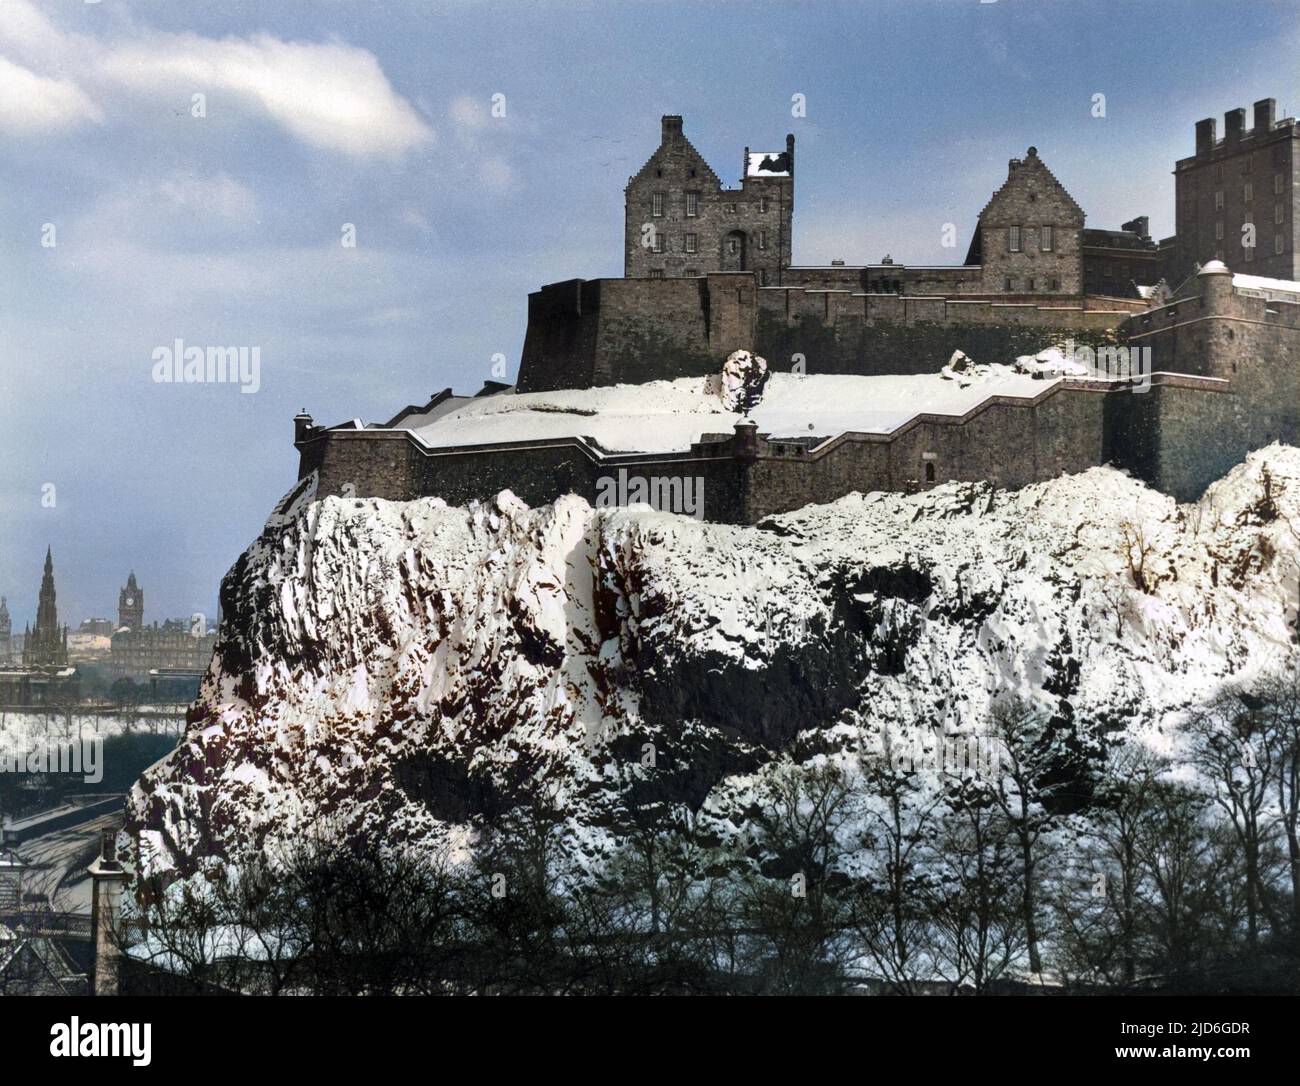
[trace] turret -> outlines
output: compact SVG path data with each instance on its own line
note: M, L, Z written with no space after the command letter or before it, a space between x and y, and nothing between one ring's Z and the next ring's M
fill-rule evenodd
M1233 294L1233 274L1224 263L1218 260L1211 260L1198 271L1198 283L1206 311L1221 312L1229 308Z
M302 444L310 437L315 428L313 424L313 417L303 408L294 418L294 442L295 446Z

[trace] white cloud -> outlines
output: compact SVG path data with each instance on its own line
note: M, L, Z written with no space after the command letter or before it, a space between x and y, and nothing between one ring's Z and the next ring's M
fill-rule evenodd
M213 177L198 177L187 175L175 175L161 181L158 186L159 195L177 210L214 215L227 220L240 222L252 219L256 211L256 199L250 188L224 174Z
M41 76L0 55L0 130L13 133L40 132L73 126L88 121L99 121L102 115L95 103L74 83L68 80Z
M149 93L163 91L207 93L209 112L220 108L219 95L230 94L242 105L256 107L302 141L324 149L356 156L402 154L430 141L433 132L406 100L393 90L373 53L340 43L321 44L285 42L262 33L249 39L231 38L216 40L187 35L156 35L145 43L116 46L103 57L98 70L104 77L131 90Z
M27 0L5 0L0 34L0 130L47 129L110 117L124 95L177 95L187 103L194 92L207 94L209 112L224 108L264 116L301 141L318 148L357 157L402 155L433 140L432 128L392 86L372 52L340 42L288 42L266 34L216 39L189 33L165 33L132 28L113 41L60 31Z

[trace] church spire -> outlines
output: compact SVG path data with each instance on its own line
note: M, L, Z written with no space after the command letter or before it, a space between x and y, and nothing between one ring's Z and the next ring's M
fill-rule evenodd
M52 547L48 547L39 595L36 625L24 642L23 657L25 665L40 667L44 666L63 667L67 664L66 631L59 628L53 570Z

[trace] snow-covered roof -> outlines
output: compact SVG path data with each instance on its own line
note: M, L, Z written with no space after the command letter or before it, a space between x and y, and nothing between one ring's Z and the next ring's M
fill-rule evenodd
M779 152L749 152L747 156L746 177L791 177L789 157L785 151Z
M1300 282L1237 273L1233 274L1233 285L1236 290L1248 293L1262 294L1267 297L1275 295L1285 295L1296 296L1296 300L1300 300Z
M730 433L743 416L724 409L718 395L719 378L695 377L633 385L519 394L511 392L476 400L425 425L405 427L432 448L584 436L613 452L684 452L705 433ZM838 435L847 432L890 433L920 413L962 415L993 395L1031 398L1046 390L1044 379L995 363L957 375L931 374L877 376L772 374L760 404L749 413L759 430L776 438Z

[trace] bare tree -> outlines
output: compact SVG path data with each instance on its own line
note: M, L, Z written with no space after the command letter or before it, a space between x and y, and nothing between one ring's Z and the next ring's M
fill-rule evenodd
M1268 721L1253 698L1229 690L1192 718L1187 729L1191 744L1188 759L1200 775L1212 799L1225 814L1242 851L1245 874L1247 941L1252 950L1258 947L1261 915L1264 909L1264 883L1263 858L1273 821L1267 808L1279 751L1269 732Z

